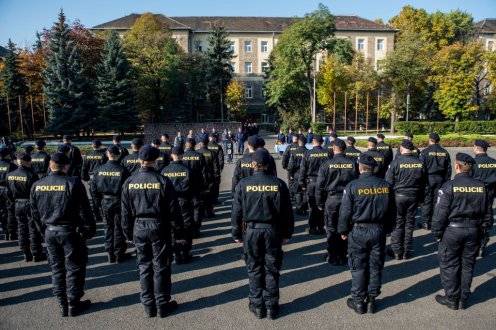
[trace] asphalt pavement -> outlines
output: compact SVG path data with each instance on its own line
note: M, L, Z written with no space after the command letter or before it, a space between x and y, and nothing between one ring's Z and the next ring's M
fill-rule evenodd
M308 217L296 216L295 235L284 248L285 252L281 280L281 316L276 320L257 320L248 310L248 281L244 263L240 260L241 248L230 236L231 182L234 164L226 164L222 177L220 205L215 206L216 218L204 220L201 238L194 240L193 252L196 257L189 265L173 265L172 296L179 304L179 309L166 319L146 318L139 297L138 273L134 258L122 264L108 264L103 247L103 225L99 223L96 237L88 242L89 252L85 299L92 299L93 307L77 318L61 318L51 291L50 269L47 263L25 263L15 242L0 241L0 329L262 329L494 329L496 325L496 245L492 236L486 257L477 260L469 307L465 310L451 311L433 301L435 294L442 293L437 258L437 245L429 232L415 229L413 259L397 262L387 257L383 277L383 285L376 314L357 315L346 306L351 284L348 266L333 266L325 263L325 238L310 236L306 233ZM285 178L278 155L275 154L279 177ZM449 149L453 159L457 151L471 152L471 148ZM268 150L273 150L273 139L267 141ZM496 156L496 150L491 150L490 155Z

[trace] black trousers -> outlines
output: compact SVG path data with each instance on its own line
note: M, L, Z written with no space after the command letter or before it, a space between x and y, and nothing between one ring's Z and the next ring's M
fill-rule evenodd
M342 261L346 260L347 250L347 241L343 240L340 235L337 231L337 227L339 216L339 211L341 204L342 199L342 195L337 195L335 196L328 196L325 203L325 212L324 214L326 227L327 241L327 249L330 262L331 261Z
M15 213L18 224L18 240L19 246L22 251L26 253L30 251L34 255L38 255L42 254L42 244L43 240L42 236L40 232L36 227L32 218L30 214L30 206L29 201L16 201L15 206Z
M308 201L306 196L306 192L302 190L299 188L298 183L299 178L298 173L295 173L293 180L289 180L289 186L290 192L292 192L294 196L295 202L296 211L299 213L303 213L307 211L308 205Z
M318 209L316 202L316 181L313 179L311 179L307 186L307 191L309 211L310 212L309 217L309 225L310 229L318 229L316 228L323 229L324 227L324 212Z
M446 297L452 301L466 300L470 294L470 289L472 281L474 268L478 251L480 246L481 233L480 229L474 228L459 228L447 227L439 244L438 249L438 256L440 267L440 271L441 283L445 291Z
M52 272L53 295L63 300L68 299L69 303L77 303L84 294L84 286L85 282L86 266L88 259L88 254L86 244L79 234L72 232L57 232L46 230L45 237L49 258L49 262Z
M425 188L425 197L424 202L422 206L422 211L423 223L431 225L432 220L433 208L437 200L439 190L445 181L441 176L433 175L428 175L428 183Z
M192 248L192 244L193 234L195 227L194 217L193 212L193 203L191 198L183 198L179 197L178 202L181 210L184 226L184 228L181 237L183 244L178 245L175 249L175 253L176 257L184 258L189 256Z
M95 221L100 222L102 221L102 215L95 201L94 197L91 192L91 189L90 191L90 196L89 200L90 202L90 206L92 210L92 212L95 218ZM88 186L92 185L90 184L92 179L88 181Z
M395 254L402 255L406 252L412 250L413 231L415 222L415 216L418 206L418 200L416 196L412 196L397 194L396 193L395 198L397 210L397 214L395 226L391 235L391 248Z
M483 253L490 239L490 230L488 229L484 231L481 236L481 246L480 248ZM491 199L489 202L491 206L493 205L494 201L494 197L496 193L494 190L492 193Z
M192 202L193 206L193 218L194 222L193 229L195 231L199 231L201 227L204 213L203 204L203 200L201 196L197 195L198 196L193 196Z
M4 232L10 235L17 235L17 222L15 216L15 205L8 199L7 194L7 189L4 187L0 187L0 220L1 226Z
M140 275L141 297L141 302L145 305L152 306L154 305L159 306L167 304L171 298L171 277L172 247L170 233L171 229L160 221L146 221L136 220L134 227L133 239L136 247L137 255L137 262Z
M375 298L380 294L381 286L382 270L384 266L385 254L385 248L386 236L381 226L364 227L356 223L348 238L348 261L352 277L351 297L357 302L364 302L368 297Z
M213 182L209 184L208 189L207 191L202 194L203 205L203 209L208 213L213 212L213 205L215 201L215 189L216 183Z
M281 237L273 228L261 229L255 229L247 228L244 238L244 245L245 257L249 280L249 300L251 304L258 308L272 308L278 305L279 301L279 286L280 270L283 258L282 243Z
M237 149L238 155L242 155L244 151L244 143L240 144L242 143L238 143L237 145Z
M106 252L113 255L117 256L121 256L125 254L127 249L127 245L125 237L123 231L122 227L121 212L121 200L117 197L112 198L104 198L102 201L102 208L103 214L106 220L104 225L105 233L105 240L104 244Z
M211 194L212 194L211 199L212 197L212 203L215 203L217 200L219 196L220 192L220 178L213 183Z

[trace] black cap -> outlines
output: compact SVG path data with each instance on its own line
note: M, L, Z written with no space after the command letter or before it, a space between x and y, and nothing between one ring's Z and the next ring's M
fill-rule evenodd
M320 135L316 134L314 134L312 139L320 143L323 143L323 139Z
M413 150L414 149L414 145L413 145L412 141L408 140L409 139L404 139L403 141L402 139L401 145L404 149L405 148L409 150Z
M160 139L153 139L152 142L152 144L157 145L157 146L161 144L161 143Z
M63 138L65 140L71 140L74 138L70 135L64 135Z
M348 136L347 139L347 141L351 142L353 144L357 143L356 142L355 138L351 136Z
M340 139L337 139L332 142L334 146L335 146L341 149L342 150L346 149L346 145L344 141Z
M377 138L384 139L385 139L385 135L381 133L379 133L378 135L377 133Z
M266 150L260 149L256 151L255 151L252 156L252 160L258 164L256 165L262 165L262 166L270 164L271 160L269 153Z
M110 154L119 156L121 153L120 149L116 146L114 145L110 145L112 146L109 146L107 150Z
M259 146L264 147L265 145L265 141L262 137L258 137L259 143L258 141L259 145Z
M210 138L215 138L216 137L216 133L209 133L208 136Z
M430 139L437 143L438 142L440 141L440 136L436 133L432 133L429 135L429 139Z
M146 147L141 148L139 152L139 159L143 161L153 161L157 159L160 155L160 153L158 149L154 147L150 147L146 146Z
M198 142L201 143L208 143L208 137L204 135L203 134L200 138L199 136Z
M193 148L196 144L196 143L195 139L191 138L187 138L186 141L186 143L190 143L192 147L193 145Z
M488 148L490 147L489 143L487 141L480 139L476 139L474 143L475 146L487 149Z
M70 147L66 145L60 145L57 150L58 153L64 153L64 154L70 151Z
M32 159L30 155L26 153L22 153L17 156L18 161L19 160L26 161L26 162L30 162Z
M31 153L34 149L35 148L31 145L25 145L27 146L23 146L24 151L29 153L30 151Z
M10 149L3 147L5 148L1 148L0 151L0 156L4 157L8 155L10 155Z
M305 145L307 142L307 140L305 136L301 135L298 137L298 140L303 142Z
M249 146L254 147L252 148L256 148L260 146L259 143L260 142L258 138L259 137L252 135L254 136L250 136L247 141Z
M70 158L63 153L59 152L57 152L51 156L51 161L59 165L67 165L71 164L71 162Z
M162 133L164 134L160 135L166 138L169 138L169 135L167 133Z
M122 139L123 138L119 135L114 135L113 137L113 141L120 142Z
M464 162L470 164L475 164L475 161L473 157L465 153L457 153L456 156L456 160L462 162Z
M138 147L142 147L144 144L143 140L140 138L135 138L130 142L134 145Z
M412 138L413 140L414 135L412 133L408 132L407 131L404 135L405 137Z
M171 153L177 155L185 154L184 153L184 149L182 147L176 146L177 147L173 147Z
M376 144L377 144L377 139L373 137L369 137L368 139L368 143L369 142Z
M103 143L99 140L97 139L92 142L93 146L101 146L102 144Z
M331 134L330 132L330 137L337 138L338 138L338 137L337 133L333 132Z
M43 140L37 140L36 139L35 144L38 147L42 147L46 146L46 142Z
M377 165L377 163L373 157L367 154L363 153L360 155L359 162L360 163L364 165L376 167Z

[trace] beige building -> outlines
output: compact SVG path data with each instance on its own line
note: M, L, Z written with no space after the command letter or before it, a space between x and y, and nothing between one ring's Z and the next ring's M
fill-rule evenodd
M158 19L169 25L174 37L185 51L193 53L205 51L208 46L207 38L213 24L223 24L228 30L234 55L232 62L234 76L245 83L246 88L245 93L249 103L248 113L264 115L265 109L263 90L263 74L268 65L268 57L282 32L300 18L270 17L170 17L160 14L155 14ZM372 21L356 16L339 16L335 16L336 24L336 37L350 39L355 49L363 53L376 69L380 69L381 62L394 47L394 37L396 30L386 25L378 24ZM94 27L91 30L114 30L124 34L142 14L132 14ZM264 117L258 118L263 121Z
M478 37L482 42L485 50L496 51L496 19L488 18L476 23L478 33ZM482 86L484 90L484 95L487 95L491 93L491 89L494 88L488 81L483 81Z

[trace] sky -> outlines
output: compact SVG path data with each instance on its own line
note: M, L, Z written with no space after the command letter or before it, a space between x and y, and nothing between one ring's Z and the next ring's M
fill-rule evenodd
M496 18L496 0L412 0L408 1L398 0L252 0L245 1L235 0L188 0L184 1L158 0L0 0L0 45L5 45L10 37L20 48L29 46L34 42L36 30L40 31L45 27L50 27L57 18L57 14L62 8L70 22L78 19L85 27L90 27L113 20L132 13L142 13L147 12L160 13L170 16L277 16L286 17L301 16L316 9L319 3L325 4L334 15L354 15L373 20L380 17L386 22L400 11L403 6L410 5L416 8L423 8L430 12L440 11L447 12L458 9L471 13L476 21L486 18Z

